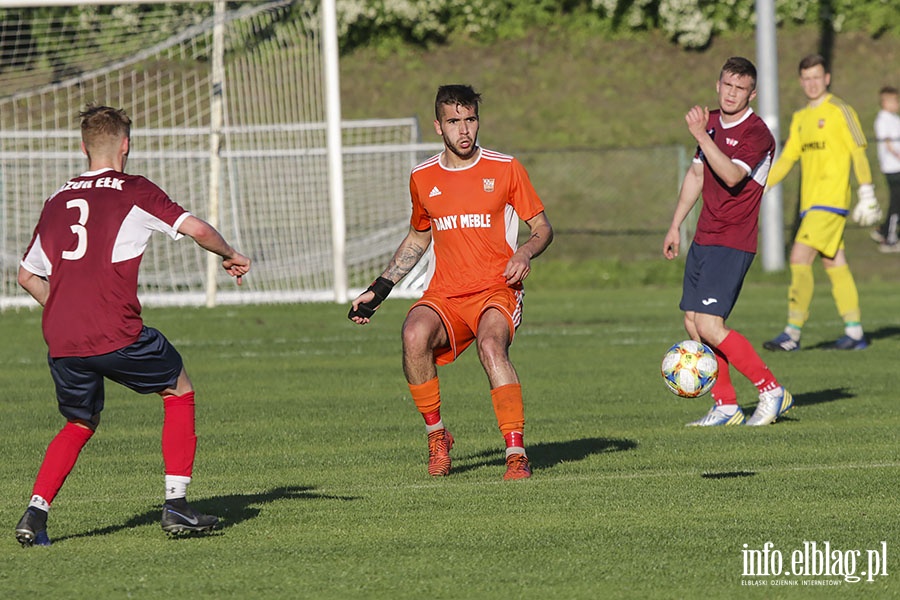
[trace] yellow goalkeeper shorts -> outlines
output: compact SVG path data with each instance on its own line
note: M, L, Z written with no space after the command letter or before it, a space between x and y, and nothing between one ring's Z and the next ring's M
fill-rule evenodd
M847 216L824 210L811 209L803 217L796 235L795 241L815 249L822 255L828 258L833 258L839 249L844 247L843 235Z

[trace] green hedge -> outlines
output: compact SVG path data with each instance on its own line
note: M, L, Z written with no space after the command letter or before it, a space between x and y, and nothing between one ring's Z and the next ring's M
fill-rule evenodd
M728 31L751 31L755 25L755 0L338 0L337 4L344 48L392 39L421 44L440 42L453 35L465 35L481 41L513 37L532 27L551 26L562 19L575 20L585 28L616 35L645 30L662 30L680 45L689 48L704 48L717 33ZM873 36L900 32L900 21L895 0L775 0L778 23L819 24L836 32L847 30L865 31Z
M464 36L479 41L516 38L533 28L551 27L563 21L574 23L596 35L621 36L638 31L661 30L683 47L700 49L708 45L716 34L726 31L751 31L755 25L755 0L336 0L342 48L346 50L369 44L413 43L419 45L439 44L452 36ZM895 0L775 0L778 23L817 24L837 32L849 30L864 31L873 36L900 34L900 19ZM0 37L24 36L14 42L14 46L27 45L40 54L42 41L39 31L19 31L18 24L26 12L46 17L73 11L81 12L87 20L99 13L115 13L123 24L164 11L178 14L191 13L197 18L211 14L212 4L173 4L158 4L73 7L46 7L35 9L0 9ZM314 13L320 5L319 0L298 0L294 8L298 15ZM229 7L239 6L240 2L229 2Z

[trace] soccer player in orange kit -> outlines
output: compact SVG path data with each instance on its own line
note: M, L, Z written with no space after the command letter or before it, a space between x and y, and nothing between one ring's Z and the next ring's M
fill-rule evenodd
M410 229L381 276L352 302L349 318L359 324L366 324L397 282L410 272L433 242L434 257L429 266L429 282L422 298L411 307L402 328L403 368L414 403L425 420L429 450L428 473L433 476L446 476L450 473L453 438L443 424L437 366L451 363L474 341L489 381L494 412L506 445L506 479L524 479L532 474L522 439L525 420L521 384L507 352L522 318L523 281L531 271L531 260L545 250L553 238L552 226L523 166L515 158L478 146L480 95L469 85L447 85L439 87L435 101L435 132L443 138L444 150L412 169L409 183L412 206ZM517 244L519 218L528 225L531 234L521 246Z

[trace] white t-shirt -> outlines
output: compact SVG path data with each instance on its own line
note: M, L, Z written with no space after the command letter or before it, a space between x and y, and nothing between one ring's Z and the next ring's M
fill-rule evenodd
M877 144L878 157L882 173L896 173L900 172L900 158L893 154L888 150L886 140L891 140L892 146L896 149L900 148L900 115L884 110L880 110L876 117L874 126Z

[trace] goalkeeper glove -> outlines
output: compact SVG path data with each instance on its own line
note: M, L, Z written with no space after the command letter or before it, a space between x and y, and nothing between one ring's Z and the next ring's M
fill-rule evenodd
M882 211L875 196L873 184L862 184L858 190L858 202L852 213L852 220L857 223L863 226L870 226L875 224L882 219Z
M394 285L394 282L384 277L379 277L365 290L374 292L374 298L369 302L359 304L356 310L351 307L347 317L352 320L354 317L371 318L376 310L380 305L389 295Z

